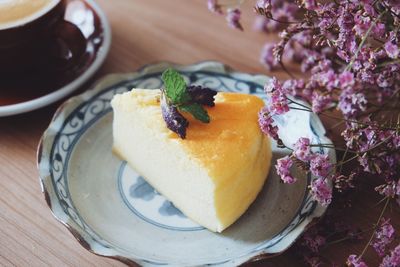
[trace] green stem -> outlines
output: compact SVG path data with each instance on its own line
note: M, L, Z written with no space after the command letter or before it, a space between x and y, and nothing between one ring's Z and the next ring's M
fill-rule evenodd
M354 123L358 124L362 126L373 126L375 127L376 125L371 124L354 120L341 118L334 116L323 113L318 114L326 117L335 119L340 120L347 122ZM393 127L389 127L379 126L380 129L387 130L396 130L397 128ZM395 126L397 127L397 125Z
M345 151L341 161L344 161L345 157L346 158L349 148L347 147L346 146L346 151ZM343 165L341 165L339 169L339 174L342 174Z
M301 108L290 107L290 109L304 111L311 112L311 110L309 110Z
M361 122L356 120L346 119L338 117L323 113L319 113L318 115L324 116L330 118L342 121L343 122L355 123L360 125L363 126L376 126L365 122ZM295 104L300 106L304 108L304 109L294 107L290 107L291 109L296 110L311 112L313 111L307 106L288 98L287 99L289 102L289 104ZM387 130L397 130L397 127L400 126L400 125L396 125L395 127L389 127L379 126L380 129Z
M344 121L340 121L334 124L334 125L329 128L329 130L332 130L344 123Z
M345 241L349 239L350 239L352 238L348 236L337 240L332 241L328 243L327 243L325 247L327 247L331 245L339 243ZM367 229L360 232L359 233L359 234L363 234L368 232L374 229L374 227L371 227Z
M391 61L386 61L379 64L376 66L379 68L395 63L400 63L400 59L396 59Z
M308 109L306 110L312 112L312 110L310 109L311 108L307 106L291 99L289 98L286 99L289 101L289 104L295 104L300 106L306 109Z
M381 212L379 217L375 225L374 226L373 230L374 230L370 237L369 241L368 242L361 253L358 258L361 259L367 250L373 239L375 232L375 231L379 225L379 221L380 222L387 207L390 201L390 198L387 198L385 205Z
M291 78L291 79L295 79L295 77L286 67L282 60L282 58L279 62L279 63L281 67Z
M366 33L363 37L355 53L350 62L345 69L345 71L346 71L350 70L356 59L357 59L358 55L362 48L369 35L373 28L374 26L375 28L376 24L383 15L384 14L387 12L385 11L381 13L377 19L373 21L373 22L368 29Z

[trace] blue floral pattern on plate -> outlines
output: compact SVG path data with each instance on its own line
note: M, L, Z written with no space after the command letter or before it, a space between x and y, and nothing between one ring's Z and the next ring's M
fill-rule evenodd
M195 231L204 230L204 228L193 222L189 219L169 201L155 190L150 184L146 182L144 178L131 169L126 162L122 162L118 172L118 185L119 191L124 202L131 211L137 216L148 223L161 228L178 231Z
M138 177L136 182L132 185L131 186L129 190L130 192L129 197L142 199L146 201L151 201L156 195L160 195L150 184L149 185L141 175L140 177ZM162 205L158 210L161 215L166 216L173 216L175 215L183 218L186 217L181 211L174 206L172 202L165 200Z

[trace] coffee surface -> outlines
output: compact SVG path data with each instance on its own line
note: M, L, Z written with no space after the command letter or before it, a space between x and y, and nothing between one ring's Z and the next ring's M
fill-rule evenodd
M34 19L36 15L38 15L45 10L49 8L49 6L54 6L55 2L60 2L55 0L0 0L0 27L6 27L11 24L18 24L19 22L22 24L30 20L30 18Z

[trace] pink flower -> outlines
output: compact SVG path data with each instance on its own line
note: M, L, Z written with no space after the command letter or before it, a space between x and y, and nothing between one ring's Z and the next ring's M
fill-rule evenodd
M398 57L400 53L399 43L397 42L396 44L396 35L392 30L389 35L389 40L384 44L384 48L386 52L389 57L394 59L398 58Z
M293 153L296 158L304 162L310 160L311 156L310 140L309 138L305 138L301 137L295 144L294 147L294 151Z
M390 219L385 220L387 219L382 218L380 227L375 231L375 238L371 244L380 257L383 257L385 254L385 250L388 245L394 240L394 237L395 231L393 227L390 223Z
M274 91L278 91L283 93L283 89L284 90L281 84L277 78L275 77L272 78L272 79L267 82L264 86L264 89L265 93L269 94L273 92Z
M256 8L261 9L262 9L266 12L271 11L272 7L272 4L270 0L257 0L256 4Z
M335 188L340 192L342 192L348 189L353 188L354 188L353 180L354 180L355 173L353 171L351 174L347 176L343 175L335 175L332 179L334 183Z
M325 110L328 106L332 104L332 102L333 98L332 98L331 94L322 95L314 91L313 95L312 96L312 109L314 113L320 113Z
M391 254L385 257L380 265L380 267L396 267L400 266L400 245L398 245L392 252L391 250Z
M316 78L318 83L323 87L324 87L329 91L331 92L333 89L338 87L339 83L338 77L332 69L328 69L327 71L318 73L315 77Z
M314 200L318 201L322 206L327 206L331 203L332 197L332 190L329 186L326 181L326 179L320 178L313 180L311 184L311 194Z
M325 237L322 236L317 234L314 235L310 234L307 232L305 236L303 238L303 244L309 248L312 252L318 253L321 247L326 244L326 240Z
M300 79L296 80L292 79L291 80L287 80L283 83L282 87L285 93L286 91L288 95L289 94L293 96L299 96L297 97L303 96L304 98L303 94L304 86L305 88L304 80ZM400 137L399 139L399 145L400 143Z
M347 264L348 266L357 267L368 267L366 263L361 260L360 258L353 254L354 255L350 255L347 260Z
M269 107L270 112L274 115L280 115L285 113L289 111L288 101L282 86L280 82L274 77L270 82L265 85L264 89L266 93L270 96Z
M241 11L240 10L236 8L237 9L229 9L227 12L226 20L227 20L229 26L236 29L243 30L243 28L240 22L241 15Z
M399 196L400 196L400 180L398 180L396 190L396 195Z
M400 186L393 181L391 181L387 183L376 187L375 190L376 191L380 194L387 197L394 198L394 197L400 188Z
M304 259L307 264L311 267L319 267L323 266L323 263L322 263L320 258L316 256L314 257L304 256ZM332 267L334 267L333 265Z
M292 159L288 156L285 156L285 157L278 159L275 168L276 166L277 173L281 178L281 180L285 183L291 184L296 182L298 180L290 174L290 169L293 164L293 163Z
M316 0L303 0L304 5L306 9L312 10L316 10L318 6Z
M266 69L270 71L276 69L279 64L274 55L273 52L275 45L271 43L266 43L262 49L260 57L260 63L263 64Z
M398 58L399 54L400 54L400 50L398 46L399 45L394 44L393 42L389 40L389 41L385 43L384 47L386 52L389 57L394 59Z
M367 100L364 94L360 92L355 92L351 90L343 90L339 98L339 102L338 106L344 115L348 117L357 115L360 111L364 111L366 110Z
M207 3L208 9L212 12L219 14L223 14L222 8L220 4L219 5L217 0L208 0Z
M311 157L310 166L310 171L311 171L313 175L323 178L327 176L329 173L332 166L332 164L330 163L328 155L325 155L317 153Z
M285 113L289 111L288 101L287 100L286 96L279 91L273 91L271 94L270 110L275 114L280 115Z
M345 71L339 75L339 82L341 87L344 88L352 87L355 83L354 78L354 74L348 71Z
M258 117L258 121L260 128L264 134L265 134L276 140L278 140L279 139L278 134L278 128L276 125L272 125L274 124L274 120L273 120L269 110L267 107L265 107L259 112Z

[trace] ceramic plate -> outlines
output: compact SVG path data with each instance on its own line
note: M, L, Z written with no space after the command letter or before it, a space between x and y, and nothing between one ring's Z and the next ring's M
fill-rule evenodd
M68 227L71 232L85 248L99 255L117 258L129 264L137 263L143 266L231 266L281 253L292 244L313 220L321 216L326 210L312 199L307 188L313 177L307 177L300 173L294 173L300 181L293 185L281 184L273 168L261 193L245 214L234 224L221 234L212 233L188 219L167 200L153 189L141 176L111 153L112 141L112 113L110 101L114 95L135 88L160 88L162 83L160 76L163 70L171 66L178 69L190 83L206 86L221 91L228 91L254 94L264 98L263 85L270 78L260 75L252 75L234 72L229 68L217 62L203 62L195 65L185 66L163 63L147 66L135 73L124 75L112 75L105 78L93 89L80 96L71 99L61 106L43 137L38 152L38 165L42 188L47 202L56 218ZM313 143L332 143L325 136L325 131L319 119L313 114L296 110L292 110L286 114L275 118L281 129L280 133L286 144L293 144L301 135L311 138ZM273 149L273 161L289 152L277 148L275 143ZM334 151L326 149L319 152L330 154L335 159Z
M71 56L63 63L46 64L35 68L34 73L25 74L22 80L20 77L14 77L7 79L2 78L0 84L0 117L8 116L27 112L38 109L53 103L67 96L84 84L100 67L104 61L110 48L111 42L111 30L107 19L104 13L95 1L91 0L67 0L65 19L72 27L76 27L81 34L81 38L73 41L81 51L78 57ZM53 44L55 50L63 48L65 53L70 52L64 43L55 43ZM35 90L28 90L33 87Z

